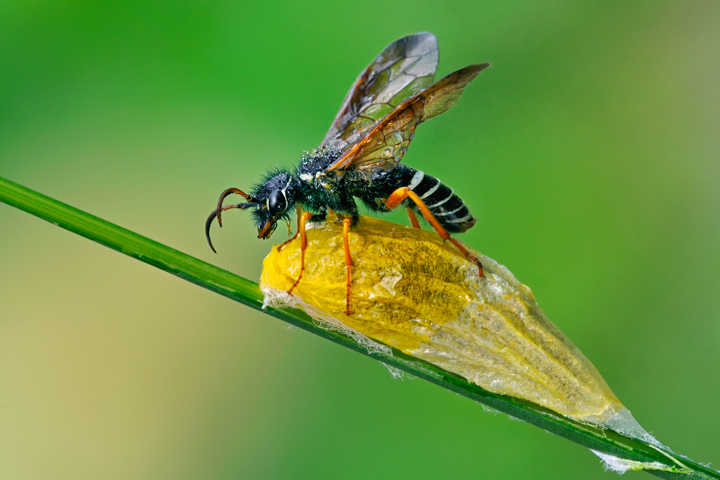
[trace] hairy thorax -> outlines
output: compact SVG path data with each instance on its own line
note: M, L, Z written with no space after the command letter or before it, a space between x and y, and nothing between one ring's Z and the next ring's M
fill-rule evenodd
M354 203L346 188L344 180L344 172L326 171L340 156L340 151L330 148L322 148L306 153L301 159L297 174L297 180L302 193L301 202L306 209L317 214L324 214L327 207L343 213L351 213L354 208Z

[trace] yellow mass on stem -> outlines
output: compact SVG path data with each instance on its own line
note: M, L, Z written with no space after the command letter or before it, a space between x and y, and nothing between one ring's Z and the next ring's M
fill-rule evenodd
M308 243L303 277L293 292L306 304L361 334L459 375L489 391L528 400L566 416L604 426L620 426L634 431L637 425L592 364L547 318L537 304L530 289L516 280L506 268L488 257L475 253L485 268L484 277L477 277L477 267L449 243L445 243L434 231L415 229L369 217L362 217L356 229L350 230L349 241L352 258L351 316L345 315L346 272L341 224L332 215L327 221L315 224L307 231ZM296 239L279 251L276 245L264 262L261 285L267 296L287 291L300 273L300 240Z

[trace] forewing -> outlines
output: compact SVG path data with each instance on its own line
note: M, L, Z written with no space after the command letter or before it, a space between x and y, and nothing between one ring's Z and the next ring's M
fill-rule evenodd
M352 145L366 133L376 122L389 114L405 99L421 91L432 84L438 61L437 39L430 33L425 32L404 37L386 47L368 67L359 76L348 93L336 117L321 146L330 146L342 151Z
M453 107L462 94L464 87L490 64L485 63L466 67L448 75L426 89L408 99L381 121L360 141L340 157L328 170L345 169L361 170L377 168L389 170L400 162L413 138L416 126L422 122L441 114Z

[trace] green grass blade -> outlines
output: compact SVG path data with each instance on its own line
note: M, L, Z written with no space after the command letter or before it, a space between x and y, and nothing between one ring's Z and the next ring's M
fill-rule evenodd
M641 441L607 430L573 421L527 401L488 392L458 376L395 350L389 355L379 352L370 352L343 333L325 329L303 312L293 309L262 308L263 300L258 284L94 216L0 177L0 201L21 209L56 225L234 300L401 370L482 403L492 408L594 450L637 462L656 462L666 466L668 470L645 470L661 478L720 478L720 473L686 458L667 451L661 451Z

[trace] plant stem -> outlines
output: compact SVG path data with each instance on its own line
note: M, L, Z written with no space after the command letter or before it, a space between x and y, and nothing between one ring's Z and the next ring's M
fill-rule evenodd
M637 462L657 462L666 466L671 471L645 470L661 478L720 478L720 473L686 458L613 431L577 422L525 400L492 393L470 383L465 379L420 360L393 349L391 356L380 352L370 352L343 333L325 328L300 310L285 308L262 308L263 297L256 283L238 276L99 218L0 177L0 200L63 228L234 300L401 370L477 401L499 411L594 450Z

